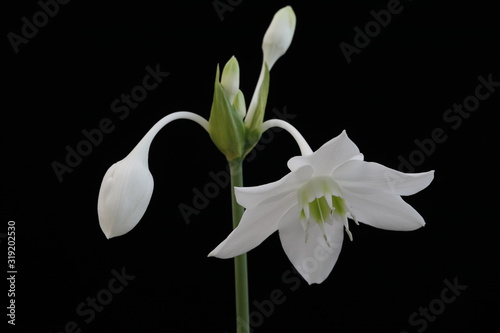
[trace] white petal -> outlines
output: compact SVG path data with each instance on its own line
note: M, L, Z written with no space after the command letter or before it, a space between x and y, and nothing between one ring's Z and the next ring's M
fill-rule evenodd
M403 173L374 162L368 162L353 160L349 160L336 168L332 175L342 188L349 188L350 191L360 193L372 193L378 191L389 192L400 195L412 195L422 190L428 186L433 179L434 171L422 173Z
M294 207L287 213L283 217L279 225L279 233L283 248L289 259L297 270L309 284L323 282L328 276L332 270L337 260L340 253L343 240L343 225L337 221L331 224L325 223L324 227L329 236L330 246L328 246L319 227L314 221L308 229L308 238L306 243L305 238L305 233L303 228L299 221L299 215L298 208Z
M344 193L345 198L356 217L358 221L370 225L374 227L388 230L403 231L408 231L417 229L425 225L425 222L421 215L410 205L403 200L399 195L384 192L372 193L355 193L345 190Z
M330 174L339 165L352 158L361 158L360 152L357 146L349 138L344 130L341 134L327 142L311 155L294 157L288 161L288 168L293 171L305 165L312 165L316 175L325 175Z
M267 202L271 202L276 199L298 189L301 186L312 176L313 170L311 166L305 166L289 173L279 180L278 181L263 185L251 187L236 187L235 190L236 199L239 204L248 209L253 208L265 201Z
M239 224L224 241L219 244L208 256L214 256L220 258L231 258L240 255L249 251L261 244L264 240L277 230L279 222L284 214L297 202L296 193L292 192L273 202L266 202L254 208L245 211Z

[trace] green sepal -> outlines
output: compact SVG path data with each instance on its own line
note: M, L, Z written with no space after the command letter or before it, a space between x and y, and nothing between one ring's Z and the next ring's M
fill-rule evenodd
M231 161L243 157L245 134L245 129L242 117L238 112L231 104L225 91L219 80L220 74L218 65L215 79L213 100L209 122L209 133L212 140L217 147L226 157L228 161Z

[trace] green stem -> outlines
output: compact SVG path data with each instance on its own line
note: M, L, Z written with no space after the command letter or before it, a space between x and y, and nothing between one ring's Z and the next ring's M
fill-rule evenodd
M236 319L237 333L250 333L249 316L248 278L247 275L247 259L246 254L243 254L234 258L235 268L235 281L236 303ZM234 186L240 187L243 186L242 160L237 159L230 162L231 188L232 211L233 225L233 229L237 227L240 221L244 211L244 208L237 203L234 192Z

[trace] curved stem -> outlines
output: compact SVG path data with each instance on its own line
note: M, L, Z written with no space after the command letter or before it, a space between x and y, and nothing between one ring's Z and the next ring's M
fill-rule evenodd
M295 140L299 147L302 155L309 155L313 153L310 147L304 138L297 129L287 122L279 119L273 119L265 121L262 125L262 132L263 132L273 127L278 127L283 129L290 133Z
M140 152L147 155L143 156L146 162L147 160L150 146L154 138L161 129L166 125L174 120L183 119L191 120L197 123L201 126L208 132L209 130L209 125L207 120L200 116L194 113L186 111L178 111L180 112L175 112L166 116L161 119L152 127L135 147L130 154L136 152Z
M178 111L180 112L175 112L164 117L157 122L148 132L141 141L148 141L149 145L153 139L160 130L166 125L172 121L180 119L186 119L191 120L197 123L201 126L208 132L209 125L207 120L200 116L194 113L186 111Z

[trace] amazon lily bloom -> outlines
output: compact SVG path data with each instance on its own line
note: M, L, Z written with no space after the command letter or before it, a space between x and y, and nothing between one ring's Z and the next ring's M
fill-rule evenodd
M363 161L363 156L344 131L338 136L325 144L313 153L304 141L301 145L302 152L306 156L298 156L289 160L288 165L291 172L278 181L261 186L236 188L235 193L238 203L246 208L239 225L227 238L208 255L223 258L227 258L237 256L254 248L277 230L283 247L290 261L309 284L323 282L331 272L338 258L343 240L343 228L352 241L352 235L349 229L348 219L367 224L377 228L401 231L415 230L425 225L424 220L420 214L400 197L415 194L428 186L433 178L433 171L422 173L408 174L397 171L376 163Z

